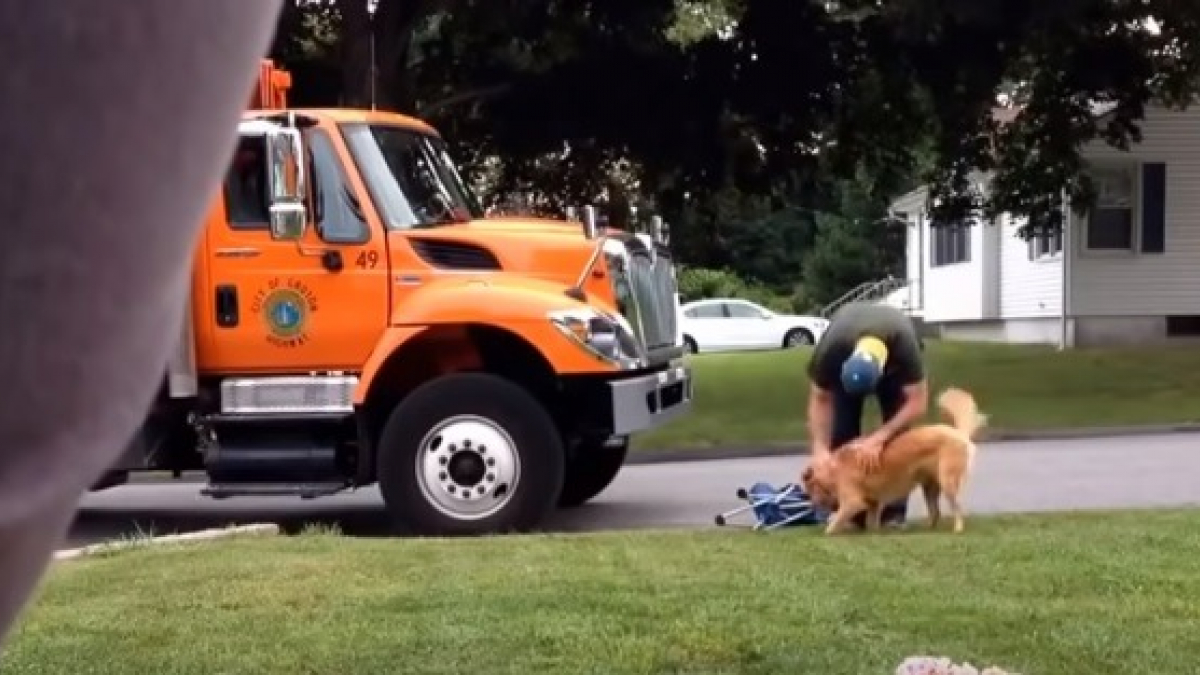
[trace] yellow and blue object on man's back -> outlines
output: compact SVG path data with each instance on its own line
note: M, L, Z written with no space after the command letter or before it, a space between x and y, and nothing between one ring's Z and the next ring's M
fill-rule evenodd
M871 336L867 336L859 339L852 354L843 362L841 373L842 390L851 395L864 395L874 390L881 376L888 357L888 348L882 340Z

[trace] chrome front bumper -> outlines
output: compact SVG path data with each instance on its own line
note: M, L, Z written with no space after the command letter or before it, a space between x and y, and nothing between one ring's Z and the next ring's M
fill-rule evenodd
M689 412L692 406L692 372L688 366L680 364L671 366L660 372L609 382L610 392L613 435L626 435L663 425Z

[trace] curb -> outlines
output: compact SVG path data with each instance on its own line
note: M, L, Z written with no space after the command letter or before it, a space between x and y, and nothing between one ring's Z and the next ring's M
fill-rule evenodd
M1075 428L1016 430L993 429L982 434L981 442L1032 442L1052 440L1079 440L1095 438L1117 438L1126 436L1200 433L1200 422L1187 422L1176 424ZM630 452L626 465L644 465L677 462L692 462L808 455L808 444L797 443L784 445L738 446L711 448L660 449Z
M277 535L281 532L279 524L262 523L222 528L216 528L191 532L100 543L79 548L61 550L54 552L54 560L69 560L114 551L187 542L202 541L249 535L270 536Z

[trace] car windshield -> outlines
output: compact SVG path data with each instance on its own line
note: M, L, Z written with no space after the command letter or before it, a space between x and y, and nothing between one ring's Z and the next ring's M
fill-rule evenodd
M475 196L462 178L446 150L446 143L438 137L397 126L356 123L342 125L343 134L367 185L368 190L387 226L391 229L405 229L435 226L481 218L484 212Z

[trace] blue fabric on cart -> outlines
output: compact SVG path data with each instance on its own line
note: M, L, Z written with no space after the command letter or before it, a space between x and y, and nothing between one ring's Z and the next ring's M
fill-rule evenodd
M788 483L777 488L767 482L757 482L746 493L761 526L770 526L788 521L784 527L825 524L830 514L812 502L799 485Z

